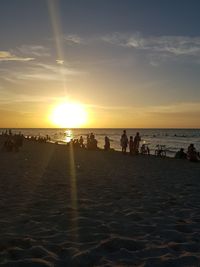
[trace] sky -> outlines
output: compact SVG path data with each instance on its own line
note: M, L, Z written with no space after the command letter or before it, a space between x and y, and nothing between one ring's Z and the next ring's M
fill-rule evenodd
M57 127L51 115L57 107L64 102L70 102L79 103L87 113L87 119L81 127L117 128L200 128L200 31L199 0L102 0L0 0L0 128Z

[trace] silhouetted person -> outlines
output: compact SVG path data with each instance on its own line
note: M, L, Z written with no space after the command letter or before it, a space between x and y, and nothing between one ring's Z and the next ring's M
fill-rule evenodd
M130 136L129 145L129 149L130 155L133 155L134 151L134 145L133 136Z
M128 138L126 134L126 130L124 130L122 136L121 137L121 141L120 139L122 149L122 153L126 154L126 151L128 143Z
M105 136L105 143L104 148L105 150L109 150L110 148L110 140L108 136Z
M11 152L15 150L15 143L14 139L12 135L8 135L4 143L3 150L6 150L7 152Z
M86 138L87 142L87 149L89 149L90 145L90 138L88 133Z
M193 162L197 162L199 160L197 151L196 150L194 146L194 144L190 144L188 148L187 155L188 160Z
M73 142L73 147L76 148L80 148L80 144L78 139L74 139Z
M187 158L187 154L185 153L183 148L180 149L180 150L176 152L175 157L177 159L186 159Z
M81 148L82 148L86 147L84 145L84 140L82 136L80 136L79 143Z
M139 132L137 132L135 137L134 140L134 152L135 154L139 154L139 143L140 145L141 138L139 134Z
M144 155L145 154L150 155L150 150L148 146L144 144L143 143L140 149L140 153Z
M46 140L49 141L51 140L51 138L47 133L46 138Z
M96 137L95 136L92 132L90 135L90 140L92 140Z
M89 149L94 150L98 148L97 145L97 139L96 141L95 136L92 132L91 134L87 136L87 149Z
M94 138L92 144L92 149L96 150L98 148L97 145L98 141Z
M142 154L146 154L146 149L145 144L142 144L141 148L140 149L140 153Z

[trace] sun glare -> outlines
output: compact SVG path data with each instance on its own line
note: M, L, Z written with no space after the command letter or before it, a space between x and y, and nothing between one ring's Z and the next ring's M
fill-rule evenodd
M68 103L62 103L55 107L52 113L51 120L54 124L60 127L67 128L74 128L83 126L87 121L87 114L86 110L83 105L82 105L78 103L70 103L66 102Z

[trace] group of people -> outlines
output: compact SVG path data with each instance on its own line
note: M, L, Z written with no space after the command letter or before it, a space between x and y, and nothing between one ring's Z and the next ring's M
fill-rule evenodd
M3 144L2 150L4 151L11 152L18 152L20 147L24 146L23 145L23 143L24 137L22 133L21 135L21 132L17 134L13 134L11 130L7 131L6 129L6 131L2 133L2 135L5 139L4 143Z
M188 146L187 153L185 153L183 148L182 148L175 154L175 158L180 159L188 159L189 161L196 162L200 161L200 153L198 152L197 151L194 145L195 144L191 144Z
M87 139L86 148L90 150L95 150L99 147L97 147L97 142L98 144L96 137L95 139L95 135L92 133L91 133L87 135Z
M126 132L126 130L124 130L120 140L120 142L122 149L123 154L126 154L127 149L129 146L129 151L130 155L135 155L139 154L139 146L141 139L141 138L138 132L137 132L135 137L132 136L131 135L129 141ZM71 139L68 145L72 145L75 148L82 148L90 150L94 150L98 149L98 142L96 138L95 137L94 133L91 133L87 135L86 139L86 143L85 145L84 140L82 136L81 135L79 139ZM110 138L106 135L104 139L105 143L104 146L104 150L107 151L111 149L110 144ZM149 147L143 144L141 147L140 152L142 154L150 154Z
M130 155L135 155L139 154L139 146L141 139L139 132L137 132L133 140L133 136L130 136L130 137L129 141L126 132L126 130L124 130L122 135L121 136L120 142L122 149L122 153L125 154L126 154L127 148L129 145L129 151ZM149 148L147 149L144 144L141 148L141 152L144 154L148 154L150 153Z
M3 150L8 152L15 151L19 151L19 148L23 146L23 141L25 138L32 141L37 141L42 143L45 142L50 141L50 137L47 135L46 137L34 136L25 136L20 132L17 134L13 134L11 130L7 131L7 130L1 134L5 139L3 146ZM121 135L120 142L121 148L123 154L126 154L128 149L130 155L136 155L141 154L145 154L149 155L150 151L149 146L143 143L140 148L141 137L138 131L134 138L132 136L128 137L125 129ZM95 137L94 133L89 133L86 138L86 145L82 136L78 139L72 139L68 145L72 144L76 148L82 148L90 150L94 150L98 149L98 142ZM190 161L195 162L200 161L200 153L198 153L193 143L188 146L187 152L185 153L183 147L175 154L175 158L180 159L187 159ZM104 150L106 151L110 150L110 139L106 134L105 139Z
M135 137L132 136L131 135L129 141L126 132L126 130L124 130L120 140L120 142L122 149L123 154L126 154L127 148L128 146L130 155L135 155L139 154L139 146L141 139L139 132L137 132ZM84 144L84 140L82 136L81 135L79 139L71 139L71 141L67 144L69 145L73 145L74 148L82 148L90 150L94 150L98 149L98 145L97 147L98 142L96 138L95 137L94 133L91 133L87 135L86 140L86 144ZM111 149L110 146L110 138L106 135L104 140L105 142L104 146L104 150L107 151ZM149 147L143 144L141 147L140 152L142 154L150 154Z
M85 148L89 150L94 150L98 149L97 143L98 143L96 138L95 137L94 133L91 133L87 135L86 139L86 143L85 145L83 136L79 136L81 137L78 139L71 139L69 143L68 142L69 147L71 145L75 148L80 148L85 149Z
M51 141L51 139L49 135L43 136L35 136L31 135L29 136L24 137L28 140L33 141L35 141L41 143L45 143L49 141Z
M67 146L73 146L73 148L85 148L83 137L82 136L78 139L71 139L70 142L67 143Z

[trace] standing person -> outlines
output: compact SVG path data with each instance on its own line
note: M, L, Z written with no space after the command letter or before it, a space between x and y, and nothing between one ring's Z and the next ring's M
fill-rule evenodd
M104 148L105 150L109 150L110 148L110 140L108 136L105 136L105 143Z
M141 140L141 138L139 134L139 132L137 132L135 137L134 140L134 152L136 155L139 154L139 144Z
M126 134L126 130L124 130L120 140L122 149L122 153L126 154L126 150L128 143L128 138Z
M84 145L84 140L82 136L80 136L79 143L81 148L82 148L86 147Z
M90 139L89 134L87 134L87 140L86 138L87 141L87 145L86 143L87 149L90 149Z
M134 149L134 147L133 136L130 136L129 145L130 156L131 155L133 155Z

